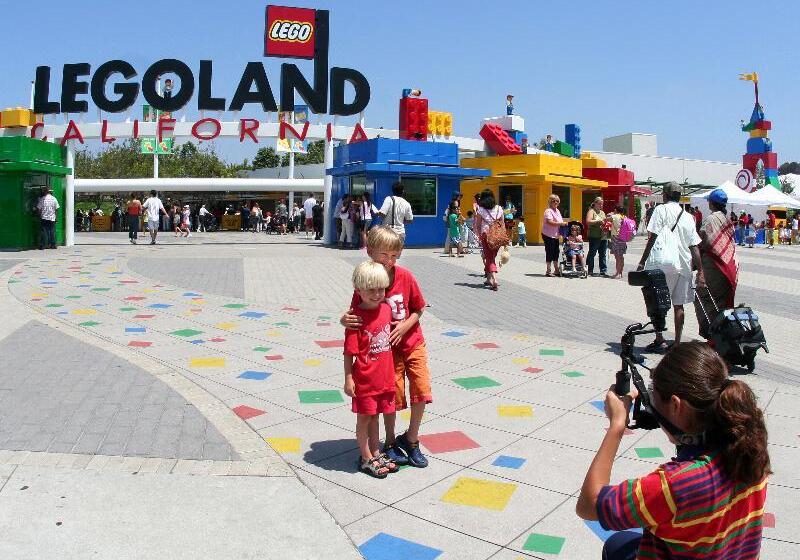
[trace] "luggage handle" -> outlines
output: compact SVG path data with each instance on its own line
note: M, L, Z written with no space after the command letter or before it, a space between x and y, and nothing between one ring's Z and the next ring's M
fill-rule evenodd
M697 286L693 286L693 289L696 293L697 297L697 301L709 325L712 323L705 306L703 302L698 289ZM710 290L706 284L705 288L717 314L719 314L720 310L716 303L712 294Z

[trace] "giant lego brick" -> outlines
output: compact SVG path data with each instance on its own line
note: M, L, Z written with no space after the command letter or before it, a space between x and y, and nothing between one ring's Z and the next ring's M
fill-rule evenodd
M36 121L36 115L31 110L19 107L2 110L0 114L0 127L6 128L15 127L26 127L33 126Z
M524 132L524 119L518 115L504 115L506 116L491 117L483 119L481 125L488 124L492 124L500 126L503 130L507 130Z
M776 177L776 179L779 175L778 169L772 168L765 168L764 171L764 176L768 178L771 177Z
M520 146L516 144L512 138L498 125L494 124L484 124L480 131L480 135L497 155L514 155L522 153Z
M552 152L563 156L572 157L574 154L574 149L572 145L565 142L560 141L556 141L553 146Z
M771 121L762 119L748 122L742 128L743 131L760 130L771 130Z
M519 131L511 131L507 130L505 131L517 144L521 144L523 138L527 138L527 134L523 132Z
M609 186L624 185L634 185L634 175L632 171L626 169L616 168L584 168L582 174L584 178L608 182Z
M743 154L743 167L749 170L755 174L756 165L759 161L763 162L765 168L777 168L777 152L765 152L767 153L753 154Z
M768 138L749 138L747 141L747 153L752 154L763 153L772 151L772 141Z
M428 100L423 98L413 97L400 98L399 116L400 139L426 141L428 132Z
M441 135L448 136L452 135L452 125L453 121L452 117L452 113L435 111L428 111L428 133L432 135Z
M749 134L751 138L766 138L768 135L768 130L757 129L749 130Z
M565 127L565 142L573 146L574 151L573 156L579 158L581 154L581 130L579 125L575 124L567 124Z

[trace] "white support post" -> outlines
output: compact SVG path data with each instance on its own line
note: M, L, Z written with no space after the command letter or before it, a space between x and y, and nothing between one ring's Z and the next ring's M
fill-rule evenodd
M290 214L294 206L294 198L295 194L293 190L290 190L288 194L288 201L287 208Z
M332 177L326 173L324 179L324 187L323 200L325 204L325 210L323 214L323 243L328 243L331 235L332 220L330 218L332 215L334 201L331 200L332 192ZM338 118L334 115L333 124L333 132L331 140L326 139L325 144L324 160L325 170L329 169L333 167L333 139Z
M30 96L30 100L29 109L32 111L34 107L34 97L35 85L35 81L31 80Z
M64 222L65 234L65 246L69 247L74 246L75 242L74 224L75 206L74 169L75 162L73 141L69 141L67 148L66 166L71 170L65 178L65 218Z
M294 177L295 155L293 150L294 138L289 138L287 134L287 139L289 142L289 150L290 148L289 157L289 164L288 177L290 180L295 178ZM295 125L294 113L294 109L290 114L290 121L291 125Z

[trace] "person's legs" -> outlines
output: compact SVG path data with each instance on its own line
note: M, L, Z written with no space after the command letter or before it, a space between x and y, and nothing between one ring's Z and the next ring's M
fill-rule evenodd
M588 270L588 274L593 274L594 268L595 255L597 254L600 244L600 240L593 238L589 238L589 250L587 258Z
M373 415L357 414L356 434L356 438L362 460L370 460L373 456L369 447L369 426Z
M600 273L607 276L607 260L608 244L608 240L603 239L599 241L598 251L599 253L599 265Z
M685 314L683 305L674 305L673 308L674 313L675 335L675 344L680 343L684 322Z
M380 452L379 429L378 414L369 416L368 431L368 448L371 456L374 457L378 456Z

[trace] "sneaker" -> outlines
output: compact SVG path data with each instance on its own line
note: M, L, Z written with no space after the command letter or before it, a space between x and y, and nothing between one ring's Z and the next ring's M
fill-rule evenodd
M428 460L422 453L419 448L419 442L411 443L407 438L405 433L397 437L395 443L395 448L399 448L406 454L409 465L419 468L424 468L428 466Z
M407 465L409 462L408 457L395 445L393 446L384 445L383 449L383 453L394 463L399 466Z

